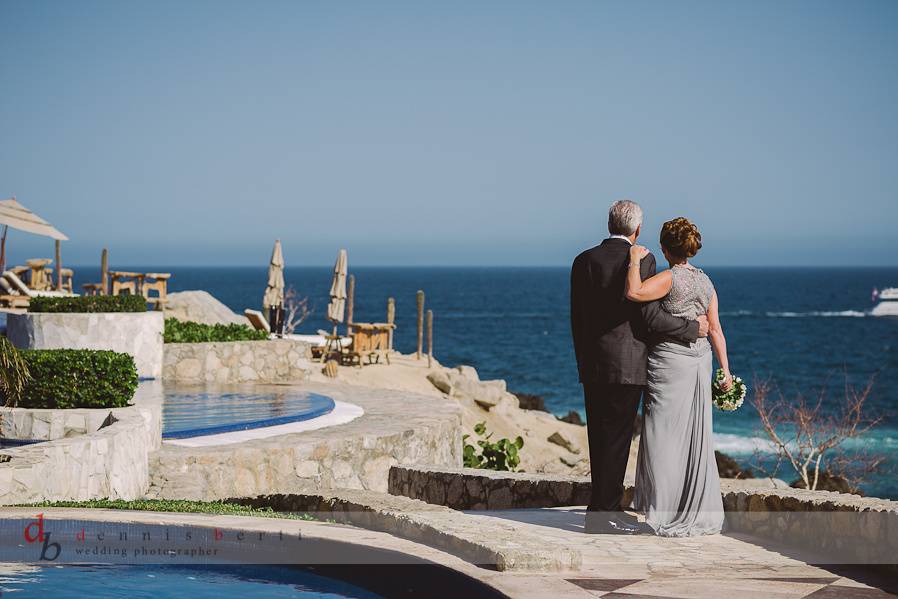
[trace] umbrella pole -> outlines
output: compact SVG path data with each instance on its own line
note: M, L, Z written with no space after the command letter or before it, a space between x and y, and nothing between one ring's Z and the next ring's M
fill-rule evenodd
M349 275L349 280L348 295L346 309L346 317L345 321L347 326L347 335L351 335L351 323L353 322L355 281L354 275Z
M61 240L55 240L55 251L56 273L56 284L55 286L57 291L62 291L62 274L61 251Z
M101 295L107 295L109 290L108 287L108 252L107 248L103 248L101 255Z
M0 273L5 272L6 268L6 251L5 249L8 230L8 226L4 225L3 227L2 236L0 236Z
M425 294L423 290L418 290L416 295L417 307L417 344L416 359L420 360L422 356L423 348L424 308L425 302Z

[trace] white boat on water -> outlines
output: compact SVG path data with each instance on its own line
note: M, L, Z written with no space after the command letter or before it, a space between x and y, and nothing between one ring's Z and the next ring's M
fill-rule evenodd
M886 288L879 292L878 296L879 302L870 313L873 316L898 316L898 288Z

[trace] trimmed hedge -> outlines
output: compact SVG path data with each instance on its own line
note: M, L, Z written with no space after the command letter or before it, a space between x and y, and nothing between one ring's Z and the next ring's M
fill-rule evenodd
M96 313L143 312L147 311L147 302L141 295L97 295L95 296L58 297L37 297L30 299L28 311L35 313Z
M268 339L268 333L256 330L248 326L237 324L230 324L226 325L220 324L211 325L168 318L164 324L164 343L189 343L212 342L222 342L264 340Z
M127 354L104 350L59 349L55 350L20 350L20 354L27 365L31 378L25 386L17 407L30 408L107 408L124 407L131 401L138 385L138 374L133 358Z

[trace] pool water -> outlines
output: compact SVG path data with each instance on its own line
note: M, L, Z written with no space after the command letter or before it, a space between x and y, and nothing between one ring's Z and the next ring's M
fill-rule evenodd
M0 564L0 594L21 598L41 597L57 599L118 599L125 596L131 599L167 599L186 596L192 599L221 599L225 597L238 597L242 599L307 598L326 598L379 599L380 596L348 583L320 576L305 570L281 566L236 565L214 566L134 565L73 565L45 567L22 564Z
M308 420L330 413L335 405L331 398L315 393L292 389L281 392L251 393L239 392L166 392L163 405L163 438L177 439L245 430Z

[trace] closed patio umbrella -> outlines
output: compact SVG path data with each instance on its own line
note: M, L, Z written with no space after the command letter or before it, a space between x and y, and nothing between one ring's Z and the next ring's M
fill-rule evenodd
M281 243L279 239L275 243L269 265L267 286L263 298L263 311L268 317L272 332L280 334L280 316L284 301L284 289L285 285L283 272L284 262Z
M285 265L283 256L281 243L278 238L275 243L270 261L268 272L268 281L263 300L263 308L266 313L272 307L280 307L284 302L284 289L285 285L283 271Z
M58 240L68 240L68 237L54 227L49 223L23 206L14 197L9 199L0 201L0 223L3 227L0 237L0 272L5 271L6 261L5 245L8 228L10 227L31 233L46 236Z
M347 253L345 249L341 249L336 260L330 294L331 300L328 306L327 314L329 319L334 325L334 335L336 335L337 324L343 321L345 308L346 296L346 279L348 267Z

